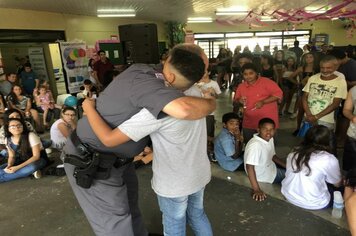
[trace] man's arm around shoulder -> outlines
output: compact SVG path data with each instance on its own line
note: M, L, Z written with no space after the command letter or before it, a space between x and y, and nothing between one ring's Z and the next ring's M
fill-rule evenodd
M185 96L186 97L181 97L174 100L169 103L163 108L163 112L169 115L178 119L193 120L200 119L210 114L214 111L216 107L216 103L215 98L199 98L195 97Z

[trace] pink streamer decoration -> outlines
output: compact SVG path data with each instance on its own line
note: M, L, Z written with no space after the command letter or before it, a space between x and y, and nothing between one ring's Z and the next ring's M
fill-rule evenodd
M225 20L219 19L216 20L217 23L222 24L227 21L229 25L243 23L248 23L252 25L250 26L256 27L268 25L260 20L257 16L267 15L273 17L275 17L278 21L272 24L274 24L287 21L296 24L312 20L323 19L330 19L335 17L344 18L351 18L356 16L356 10L353 9L350 11L341 12L339 11L350 4L353 4L354 0L344 0L343 2L335 6L328 10L324 13L319 14L315 14L305 11L304 8L292 10L275 10L272 14L267 14L262 12L258 14L258 13L251 11L241 20L235 19L230 18ZM321 10L327 7L336 3L336 1L332 1L316 10ZM313 5L313 2L306 6Z

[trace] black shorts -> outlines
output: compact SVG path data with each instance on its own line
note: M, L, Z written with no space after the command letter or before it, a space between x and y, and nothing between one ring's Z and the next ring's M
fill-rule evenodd
M207 136L210 137L214 137L215 133L215 119L214 115L209 115L207 116L206 117L207 132Z

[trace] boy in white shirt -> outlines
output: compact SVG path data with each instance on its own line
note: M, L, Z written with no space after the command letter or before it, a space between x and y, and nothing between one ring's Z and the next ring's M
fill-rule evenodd
M281 183L285 175L285 167L285 163L276 156L273 137L275 133L275 124L273 120L269 118L264 118L259 121L258 132L247 144L245 148L244 160L245 168L247 174L251 184L253 191L252 198L257 201L263 201L267 197L265 193L260 189L258 182L273 183ZM284 168L284 169L276 167L276 164Z
M197 84L198 88L203 92L209 91L210 92L212 96L219 97L217 96L221 94L221 92L220 88L217 82L213 80L211 80L208 73L206 73L202 79ZM207 135L208 144L207 149L208 147L208 153L209 157L214 154L213 147L214 149L214 145L213 143L215 135L215 123L216 123L215 119L214 112L212 113L206 117ZM211 158L212 161L216 161L215 158Z

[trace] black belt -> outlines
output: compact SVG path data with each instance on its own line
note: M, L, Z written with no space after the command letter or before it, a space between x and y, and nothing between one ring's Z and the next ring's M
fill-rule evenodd
M74 165L75 167L73 174L75 178L78 185L84 188L90 188L91 185L94 179L109 179L112 167L119 168L133 161L133 158L121 158L117 156L113 153L107 153L99 152L93 149L89 145L82 143L77 134L75 129L70 136L70 138L80 155L65 154L64 162Z
M79 155L84 157L88 155L92 155L93 153L97 153L99 157L105 160L106 159L116 158L115 162L113 164L114 167L117 168L121 167L132 162L133 162L134 158L132 157L130 158L117 156L116 154L112 153L97 151L92 148L87 144L83 143L78 136L76 132L76 130L75 130L71 133L70 138L79 153Z

